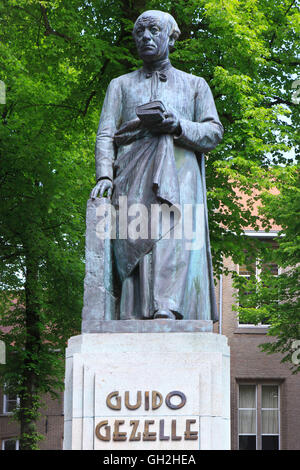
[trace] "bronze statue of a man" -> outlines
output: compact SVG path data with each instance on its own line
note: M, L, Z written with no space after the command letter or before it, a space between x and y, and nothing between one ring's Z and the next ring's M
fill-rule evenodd
M204 79L176 69L169 62L169 53L180 33L177 23L170 14L153 10L144 12L135 22L133 33L139 55L143 61L143 68L112 80L108 87L102 110L97 136L95 157L97 183L91 194L92 198L106 194L111 197L115 210L119 210L120 197L126 197L128 206L139 203L150 210L153 205L167 205L178 209L179 217L183 218L186 206L204 208L199 211L192 211L192 223L200 227L196 249L189 249L185 235L179 237L173 236L177 225L174 221L166 237L159 225L157 238L134 238L117 236L113 243L116 264L122 285L120 305L120 319L150 319L155 318L180 319L217 320L208 229L204 165L204 154L215 148L222 138L223 131L209 86Z

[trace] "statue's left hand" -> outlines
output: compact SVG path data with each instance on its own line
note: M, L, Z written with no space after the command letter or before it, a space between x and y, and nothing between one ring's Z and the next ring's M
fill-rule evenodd
M154 134L155 135L165 134L180 135L181 131L180 121L174 113L170 111L165 114L165 117L163 121L154 125L149 128L150 132Z

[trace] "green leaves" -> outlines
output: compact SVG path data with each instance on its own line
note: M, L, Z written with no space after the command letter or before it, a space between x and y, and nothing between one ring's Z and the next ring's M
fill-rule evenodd
M248 305L256 305L251 310L244 304L236 309L243 321L256 324L263 321L269 325L268 331L271 341L261 347L267 353L279 352L283 354L282 362L288 362L293 372L299 372L300 366L293 362L294 342L300 339L300 271L299 266L300 256L299 217L300 198L299 183L299 167L288 167L274 168L269 174L276 191L265 191L261 197L262 205L259 212L264 215L270 224L276 224L280 231L276 238L277 246L275 250L272 246L262 246L257 250L256 257L263 260L263 269L259 279L251 279L245 283L245 278L235 277L235 287L243 292L252 292L247 297ZM274 276L270 271L273 262L279 266L278 276Z
M296 206L299 197L294 170L289 168L269 170L270 165L287 163L283 152L293 147L299 155L299 110L291 100L292 82L297 71L299 12L293 0L250 0L234 1L214 0L126 2L122 0L39 0L1 0L0 5L0 50L1 62L0 79L6 83L7 103L0 106L0 218L1 324L11 328L1 335L14 355L5 369L2 379L11 381L17 391L24 393L31 379L34 384L33 398L38 400L45 391L53 393L62 385L64 347L69 336L79 333L83 291L85 214L86 202L94 182L94 155L95 136L104 95L110 79L140 67L130 29L139 13L147 9L162 9L173 14L182 32L171 59L175 67L205 78L211 86L225 131L224 140L207 159L207 183L211 239L216 275L222 271L223 256L231 256L235 262L242 258L244 248L254 249L242 234L246 226L257 227L257 221L251 212L255 199L243 205L236 189L250 195L266 189L263 195L264 208L258 216L266 228L273 217L286 234L280 246L280 263L292 263L299 255L295 234L299 230ZM36 276L33 284L36 300L33 310L29 308L31 297L28 293L28 252L35 263ZM272 186L272 179L282 194L276 199L266 191ZM29 328L28 320L34 322L38 336L32 334L34 325ZM276 333L283 323L275 317ZM286 278L291 293L294 278ZM29 372L33 374L27 383L23 379Z

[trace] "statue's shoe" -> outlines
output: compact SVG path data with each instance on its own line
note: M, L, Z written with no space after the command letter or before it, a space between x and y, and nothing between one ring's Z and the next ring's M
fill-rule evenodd
M155 312L153 316L153 319L166 319L175 320L176 318L176 316L169 310L159 310Z

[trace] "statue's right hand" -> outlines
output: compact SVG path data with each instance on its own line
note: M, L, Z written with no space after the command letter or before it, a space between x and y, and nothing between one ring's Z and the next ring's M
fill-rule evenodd
M113 186L113 184L111 180L107 178L103 178L98 181L96 185L91 192L90 197L90 198L94 199L98 196L98 192L100 197L104 197L104 194L107 190L107 198L111 198Z

